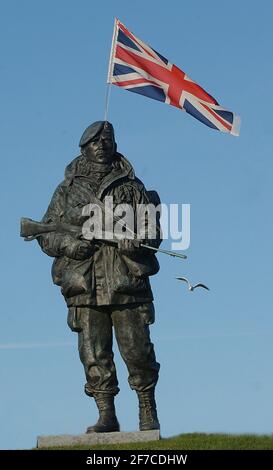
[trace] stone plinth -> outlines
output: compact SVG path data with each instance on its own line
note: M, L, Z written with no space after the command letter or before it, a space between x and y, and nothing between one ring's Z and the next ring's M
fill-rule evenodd
M150 431L122 432L98 433L94 433L78 435L62 435L38 436L37 441L37 448L60 447L85 446L90 446L108 444L129 443L155 441L160 439L160 430L152 430Z

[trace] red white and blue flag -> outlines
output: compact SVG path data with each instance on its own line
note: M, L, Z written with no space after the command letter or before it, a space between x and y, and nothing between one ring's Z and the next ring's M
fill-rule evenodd
M184 72L134 35L117 19L115 21L112 45L109 66L107 82L114 84L129 91L141 94L150 98L164 102L184 110L211 128L230 133L234 135L239 135L240 118L232 112L220 106L216 100L201 87L187 76Z

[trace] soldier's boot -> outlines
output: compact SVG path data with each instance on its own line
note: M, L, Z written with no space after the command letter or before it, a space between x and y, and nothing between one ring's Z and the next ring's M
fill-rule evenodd
M139 427L140 431L153 430L160 429L160 425L158 420L157 413L155 398L154 393L154 389L143 392L137 392L138 397L139 401Z
M94 395L94 398L99 411L99 418L96 424L88 427L86 433L91 433L95 432L99 433L106 432L113 432L120 431L120 427L116 415L114 403L114 395L102 393L97 393L99 394Z

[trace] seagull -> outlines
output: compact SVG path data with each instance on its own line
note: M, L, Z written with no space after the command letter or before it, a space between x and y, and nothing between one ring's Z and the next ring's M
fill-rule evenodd
M207 290L210 290L207 286L202 283L198 283L195 285L191 285L189 281L186 277L177 277L176 279L183 281L185 281L188 285L189 290L190 290L192 293L194 289L198 287L201 287Z

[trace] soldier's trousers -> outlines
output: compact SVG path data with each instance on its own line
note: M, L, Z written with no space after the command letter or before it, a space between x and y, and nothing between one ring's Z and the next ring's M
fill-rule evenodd
M150 339L149 325L154 322L154 307L152 303L138 304L96 307L74 307L69 309L68 318L68 324L72 330L78 332L80 358L84 366L87 382L85 386L86 395L92 396L96 393L109 393L116 395L119 391L112 347L114 329L118 347L122 357L126 364L129 374L128 380L131 388L137 391L146 391L156 386L160 365L156 361L153 344Z

